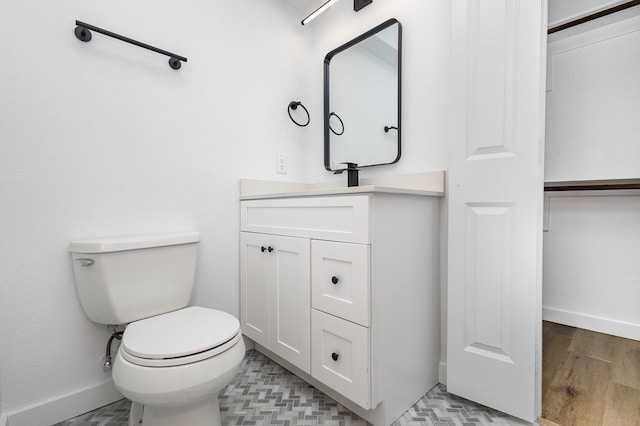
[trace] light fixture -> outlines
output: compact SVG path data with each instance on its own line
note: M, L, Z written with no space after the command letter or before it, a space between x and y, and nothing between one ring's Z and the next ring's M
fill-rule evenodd
M324 12L338 0L328 0L301 21L301 25L306 25L318 16ZM354 11L358 11L373 2L373 0L354 0Z
M303 25L307 24L325 11L337 1L338 0L328 0L301 21L302 26Z

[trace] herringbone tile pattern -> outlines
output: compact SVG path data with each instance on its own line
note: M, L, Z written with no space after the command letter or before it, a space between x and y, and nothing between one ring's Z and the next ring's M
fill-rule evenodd
M284 426L305 425L351 426L368 425L365 421L318 390L256 351L247 352L239 373L234 380L219 396L222 421L225 426L264 425L280 425ZM529 423L521 422L504 414L457 397L447 393L443 385L438 385L429 392L399 419L393 426L431 425L435 426L524 425ZM67 421L60 423L54 426L126 426L130 403L126 399Z
M256 351L251 351L246 356L241 370L234 380L219 396L222 420L227 425L311 425L366 425L366 422L304 381Z
M464 399L448 393L444 385L438 384L395 422L393 426L415 426L420 425L455 426L498 425L502 426L511 425L530 425L530 423L519 420L500 412Z

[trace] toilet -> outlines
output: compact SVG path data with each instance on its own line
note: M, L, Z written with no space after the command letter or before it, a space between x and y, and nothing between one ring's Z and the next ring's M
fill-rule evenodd
M123 395L132 401L129 425L177 426L181 425L208 426L221 424L217 394L235 378L245 354L245 348L237 318L225 312L197 306L188 306L194 282L197 250L200 234L193 232L185 233L117 238L103 238L71 242L70 249L77 291L84 311L91 321L102 324L126 326L112 369L114 385Z

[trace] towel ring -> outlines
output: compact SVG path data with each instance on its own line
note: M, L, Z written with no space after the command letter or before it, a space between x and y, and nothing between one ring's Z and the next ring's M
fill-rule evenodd
M334 112L331 112L329 115L329 122L331 117L331 116L335 116L339 121L341 125L342 129L339 133L334 130L331 126L330 121L328 125L328 126L332 133L333 133L338 136L342 135L344 133L345 127L344 129L344 124L340 117Z
M308 111L300 101L293 101L289 103L287 111L290 118L295 124L301 127L303 127L307 126L310 122L310 116ZM296 110L298 106L302 107L302 108L305 112L307 116L307 120L305 124L301 124L296 121L292 116L291 114L291 110Z

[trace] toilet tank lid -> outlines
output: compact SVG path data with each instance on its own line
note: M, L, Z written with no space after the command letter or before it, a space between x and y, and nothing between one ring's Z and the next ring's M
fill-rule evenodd
M100 238L72 241L69 247L69 251L73 253L101 253L140 249L176 245L183 244L196 243L200 241L200 236L198 232L183 232L181 233L158 234L137 236L113 237Z

